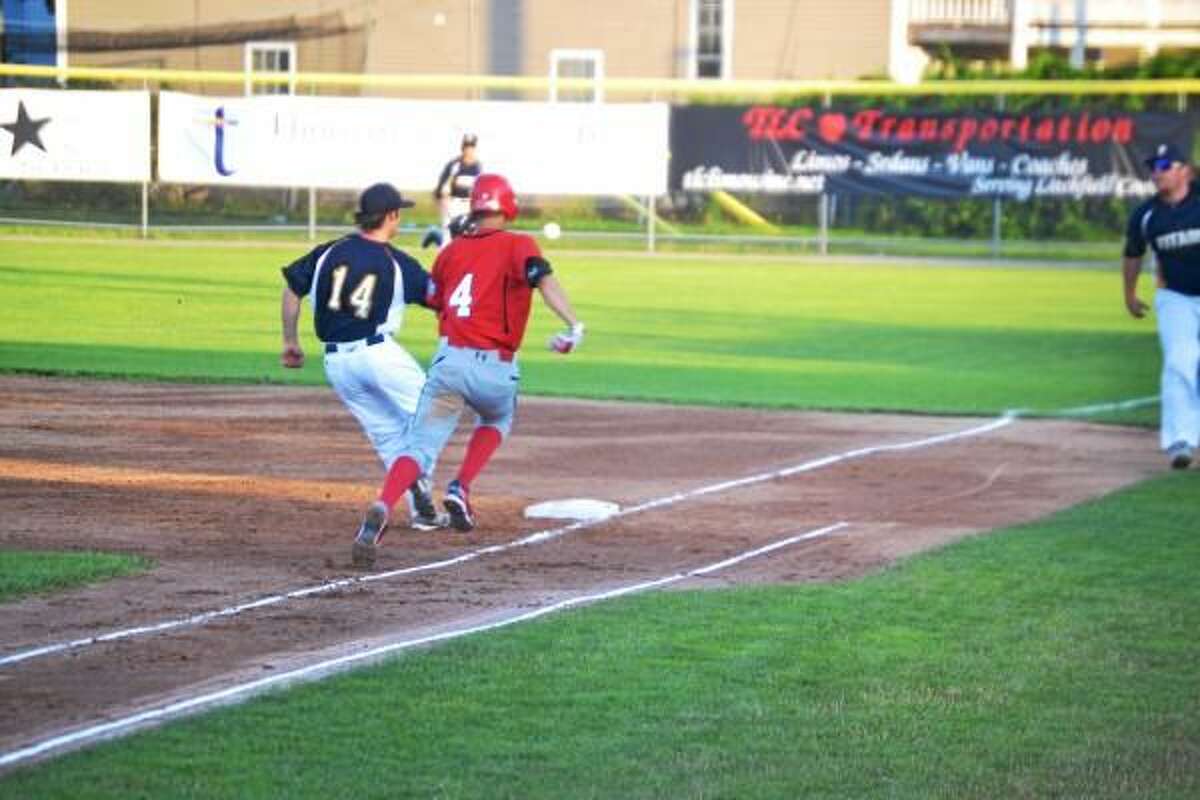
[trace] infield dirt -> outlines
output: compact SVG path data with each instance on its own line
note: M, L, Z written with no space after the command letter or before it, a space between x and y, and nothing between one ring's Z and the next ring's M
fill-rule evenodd
M867 455L789 477L771 479L615 519L540 544L506 550L449 567L325 593L166 633L135 637L0 666L0 753L91 723L377 644L494 620L564 599L693 569L800 532L845 520L851 525L822 540L801 544L682 585L691 589L740 583L844 580L880 569L898 558L972 534L1033 519L1136 481L1165 468L1150 431L1075 422L1022 420L989 433L917 449ZM0 655L200 613L352 575L350 542L383 471L353 420L327 388L227 387L87 381L6 376L0 379L0 547L15 549L93 549L133 553L152 558L157 566L143 575L4 605L0 620ZM522 398L514 433L473 488L479 527L473 532L389 530L374 572L433 562L557 525L522 517L525 505L551 499L588 496L625 507L870 446L909 441L977 426L981 419L739 410ZM463 426L437 467L439 485L454 476L465 440Z

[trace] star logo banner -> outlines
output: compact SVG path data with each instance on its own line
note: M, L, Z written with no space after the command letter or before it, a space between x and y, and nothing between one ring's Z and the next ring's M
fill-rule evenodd
M150 93L137 91L86 91L0 88L0 177L22 179L113 182L140 182L150 180Z

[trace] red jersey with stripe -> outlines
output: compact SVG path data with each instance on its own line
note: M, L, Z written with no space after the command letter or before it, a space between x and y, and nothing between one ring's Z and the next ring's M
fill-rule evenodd
M527 259L542 257L537 244L531 236L506 230L484 228L458 236L440 252L433 266L428 305L439 310L439 332L454 346L515 351L520 347L529 317L533 290L526 277Z

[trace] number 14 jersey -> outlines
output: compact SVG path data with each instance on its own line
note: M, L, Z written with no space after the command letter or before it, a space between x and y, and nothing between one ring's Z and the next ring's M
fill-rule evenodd
M429 276L412 257L387 244L371 240L357 234L352 234L321 245L282 270L290 289L300 296L309 296L312 303L317 337L324 342L347 342L362 339L378 333L394 334L402 325L404 305L410 303L427 304Z

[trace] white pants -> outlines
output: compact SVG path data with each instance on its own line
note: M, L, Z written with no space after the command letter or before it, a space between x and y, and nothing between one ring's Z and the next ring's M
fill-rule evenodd
M347 351L325 354L324 363L327 379L342 401L358 421L386 470L401 452L425 379L422 369L409 353L389 336L383 342L370 346L360 343Z
M441 208L442 212L441 221L441 248L447 247L451 240L449 224L454 218L468 213L470 209L470 201L466 198L447 197L442 199Z
M509 435L514 420L520 375L517 362L510 355L506 361L496 351L451 346L443 340L432 361L429 377L416 412L406 454L418 462L425 474L431 474L439 455L454 432L463 411L468 407L476 414L475 426L489 426L497 429L504 439Z
M1156 291L1154 303L1163 358L1161 381L1161 444L1164 449L1181 440L1194 449L1200 444L1200 394L1198 390L1198 375L1200 371L1200 298L1161 288Z

